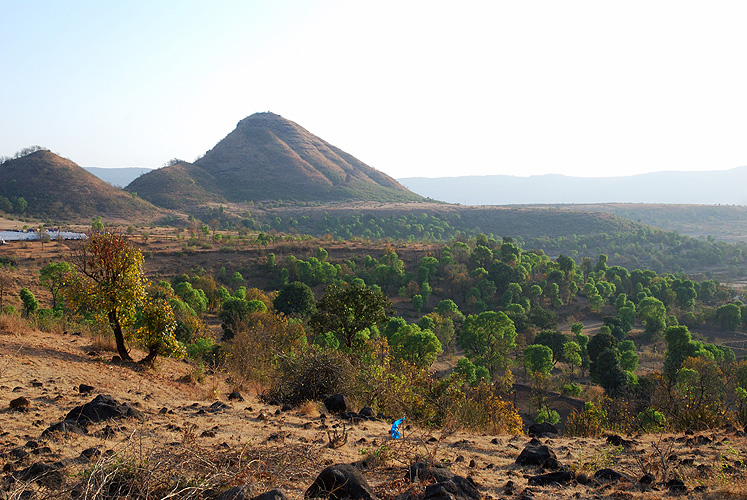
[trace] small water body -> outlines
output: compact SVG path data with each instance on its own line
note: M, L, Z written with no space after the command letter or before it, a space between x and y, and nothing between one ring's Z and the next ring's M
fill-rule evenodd
M39 233L35 231L0 231L0 241L8 242L9 241L38 241L42 238ZM78 240L87 239L87 235L85 233L81 233L65 231L46 231L51 240L63 239L68 240Z

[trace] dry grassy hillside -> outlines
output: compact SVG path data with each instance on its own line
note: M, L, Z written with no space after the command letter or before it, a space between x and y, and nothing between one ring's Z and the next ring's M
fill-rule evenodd
M60 221L73 222L90 221L93 216L102 216L109 220L134 220L153 219L163 212L144 200L129 194L103 181L73 162L46 150L40 150L17 159L9 160L0 165L0 195L8 198L23 197L29 205L23 215Z
M684 481L688 498L745 498L745 433L731 428L690 435L627 436L615 445L607 437L589 438L544 437L539 440L553 451L566 473L560 484L533 484L541 480L531 478L552 470L516 464L517 458L531 439L527 436L490 435L405 427L403 440L389 438L389 421L340 418L328 413L320 402L310 402L296 409L268 406L244 391L244 401L228 399L231 388L220 373L208 376L198 384L194 367L176 360L162 360L153 372L109 362L112 353L102 349L102 343L76 331L43 333L6 319L0 326L0 481L0 498L217 498L230 487L245 485L251 496L279 487L291 499L299 499L321 471L331 464L357 463L376 498L422 498L427 484L404 482L407 466L428 459L477 484L477 498L503 498L514 494L521 498L661 498L673 495L676 477ZM63 420L70 410L104 394L140 413L140 417L90 423L83 434L59 432L43 434L48 427ZM647 473L652 474L652 483L638 481Z

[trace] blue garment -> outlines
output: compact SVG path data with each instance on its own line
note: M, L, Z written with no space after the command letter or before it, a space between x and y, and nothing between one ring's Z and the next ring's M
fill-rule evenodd
M394 439L398 439L402 437L401 432L400 434L399 428L402 423L405 419L405 417L402 417L402 418L395 421L392 425L390 433L393 440Z

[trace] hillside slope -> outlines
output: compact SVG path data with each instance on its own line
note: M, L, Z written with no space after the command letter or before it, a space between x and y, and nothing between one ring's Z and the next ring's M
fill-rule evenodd
M159 213L158 209L146 201L133 196L101 180L72 161L45 150L40 150L19 158L9 160L0 165L0 195L12 199L22 196L28 204L25 214L31 216L52 218L56 220L75 221L90 220L91 217L100 216L110 219L124 219L153 216Z
M273 113L257 113L240 121L234 130L201 158L192 164L183 162L147 173L126 187L158 205L174 207L176 197L169 191L174 184L184 188L182 192L190 202L179 202L181 207L200 200L223 200L235 202L282 199L307 202L348 201L420 201L421 197L409 191L395 180L309 132L297 124Z

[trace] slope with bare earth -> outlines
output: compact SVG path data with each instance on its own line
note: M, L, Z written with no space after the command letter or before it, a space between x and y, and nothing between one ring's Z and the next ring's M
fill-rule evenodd
M421 498L429 481L408 484L403 478L410 463L429 459L474 482L481 498L570 499L574 498L645 499L675 498L666 482L676 478L683 480L689 498L745 498L744 455L747 437L735 428L706 431L690 436L681 434L626 436L623 447L612 444L604 437L541 437L570 475L562 483L534 484L532 477L548 471L535 465L517 465L516 459L531 440L527 437L403 426L403 438L391 440L388 420L357 421L330 416L319 402L289 409L268 405L246 392L244 401L227 399L230 389L217 371L202 383L189 382L190 364L164 359L152 372L110 362L111 353L99 349L84 335L18 330L19 325L0 325L0 492L3 498L165 498L215 499L232 486L246 486L249 498L273 488L280 488L292 499L301 497L320 472L331 464L356 463L378 499ZM143 417L89 423L85 433L43 433L49 425L62 421L73 408L93 400L98 395L109 395L139 411ZM623 476L619 479L608 479L609 473L594 475L610 467ZM10 401L25 398L27 404L11 410ZM638 483L645 473L651 473L652 483ZM90 392L81 391L81 383L90 386Z
M174 203L167 185L160 185L159 181L165 176L171 179L180 179L180 184L187 187L185 194L189 200L204 199L207 191L216 199L222 198L229 201L290 200L319 202L349 200L398 201L417 201L423 198L406 189L394 179L319 138L297 124L273 113L257 113L240 121L235 130L193 164L182 163L164 168L144 175L127 187L127 191L135 191L156 204ZM187 186L193 180L193 186Z
M19 158L9 160L0 165L0 195L12 199L23 196L27 203L26 215L63 221L75 221L90 220L94 216L101 216L110 219L119 219L146 218L155 216L161 211L149 203L123 191L101 180L72 161L45 150L40 150Z

